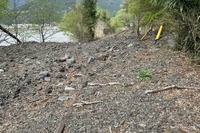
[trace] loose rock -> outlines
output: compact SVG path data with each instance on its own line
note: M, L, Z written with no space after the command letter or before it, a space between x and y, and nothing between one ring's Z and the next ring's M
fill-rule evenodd
M76 89L71 87L66 86L64 90L68 92L74 91Z
M38 74L42 77L46 77L49 76L49 72L47 71L42 71Z
M7 64L9 63L5 62L1 64L0 63L0 68L3 69L9 65Z
M44 81L49 82L51 81L51 78L50 77L46 77L45 76Z
M65 96L61 96L57 99L60 101L66 101L70 99L72 97Z
M70 66L74 65L76 62L74 58L70 58L72 59L67 59L67 64Z
M60 58L59 61L62 62L63 62L70 58L71 57L67 54L65 54L65 56Z
M48 87L48 88L44 90L45 94L49 94L52 93L53 89L52 85L51 87Z
M59 83L55 86L63 86L64 84L62 81L61 83Z
M95 59L95 57L91 56L88 58L88 64L94 61Z
M2 69L0 69L0 73L4 72L4 70Z

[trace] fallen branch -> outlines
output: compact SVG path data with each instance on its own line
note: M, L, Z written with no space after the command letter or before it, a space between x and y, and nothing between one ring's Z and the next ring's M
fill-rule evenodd
M72 105L76 107L81 107L85 105L89 105L93 104L102 103L104 101L96 101L92 102L82 101L80 103L76 103Z
M0 25L0 29L14 39L19 43L21 43L21 41L14 35L10 32Z
M89 83L86 85L91 86L111 86L116 85L127 86L131 86L135 84L133 83L126 84L124 83L115 82L111 82L109 83L102 84L100 83Z
M154 93L156 93L169 90L174 89L187 89L200 90L199 88L191 87L181 86L171 85L173 86L169 86L162 88L164 89L153 90L149 90L145 91L145 94Z
M88 86L104 86L117 85L123 85L121 83L117 82L112 82L104 84L98 83L88 83Z

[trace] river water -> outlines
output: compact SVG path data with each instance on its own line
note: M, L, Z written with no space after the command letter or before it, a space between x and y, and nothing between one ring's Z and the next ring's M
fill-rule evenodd
M67 42L73 42L73 41L70 37L70 36L61 31L56 27L52 28L49 28L47 32L47 35L45 36L48 36L53 33L53 35L49 37L44 41L48 42L58 42L62 43ZM23 30L19 31L19 35L18 37L22 42L26 42L31 41L41 42L42 39L41 38L39 34L39 32L34 31L31 29L26 29L28 30ZM16 40L14 40L14 39L10 37L6 34L1 31L0 32L0 46L8 46L14 44L16 44Z

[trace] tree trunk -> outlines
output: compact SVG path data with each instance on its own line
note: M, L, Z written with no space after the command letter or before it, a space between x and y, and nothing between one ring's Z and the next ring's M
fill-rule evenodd
M42 41L44 44L45 40L45 37L43 31L41 35L42 35Z
M14 39L19 43L21 43L21 41L14 35L10 32L0 25L0 29Z
M45 41L44 29L44 25L43 23L40 27L40 28L41 41L44 43Z
M139 14L137 17L138 20L136 21L138 22L137 25L137 35L139 38L140 32L140 19L141 21L140 16Z

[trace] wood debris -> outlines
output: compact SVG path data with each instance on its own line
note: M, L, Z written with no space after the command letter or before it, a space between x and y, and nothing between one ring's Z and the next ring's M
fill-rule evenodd
M124 83L114 82L110 82L108 83L103 84L101 83L89 83L86 85L91 86L112 86L116 85L127 86L131 86L135 84L133 83L126 84Z
M193 87L182 86L172 85L173 86L168 86L161 89L155 90L149 90L145 91L145 94L156 93L169 90L176 89L189 89L196 90L200 90L199 88Z
M76 103L72 105L76 107L81 107L85 105L89 105L93 104L102 103L104 101L96 101L92 102L82 101L80 103Z

